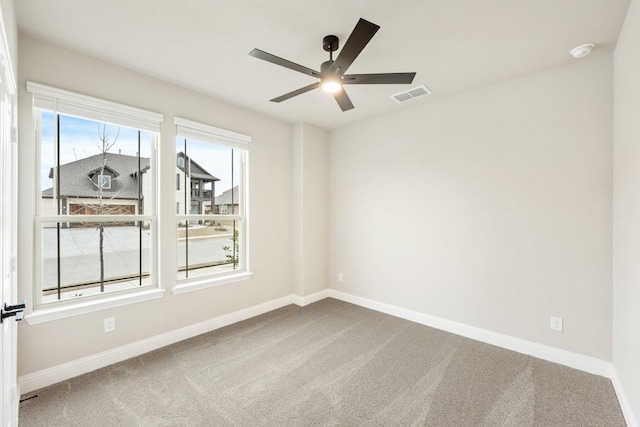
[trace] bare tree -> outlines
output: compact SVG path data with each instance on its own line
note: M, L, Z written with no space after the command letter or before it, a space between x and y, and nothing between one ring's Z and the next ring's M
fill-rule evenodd
M117 142L120 131L119 127L114 138L112 139L107 129L107 125L98 126L98 138L95 144L100 152L101 158L97 179L88 176L88 178L97 191L97 196L94 203L78 202L82 205L88 208L97 215L111 215L119 213L118 209L112 205L107 203L107 200L115 198L125 188L120 188L117 192L106 198L105 192L106 186L104 181L105 171L108 165L108 155ZM99 221L97 227L99 234L99 251L100 273L100 291L104 293L105 275L104 250L104 243L105 221ZM110 176L111 186L113 186L113 181L118 179L114 176Z

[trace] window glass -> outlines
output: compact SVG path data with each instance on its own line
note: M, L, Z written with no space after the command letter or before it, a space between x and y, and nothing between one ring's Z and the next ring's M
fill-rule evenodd
M76 299L131 289L136 289L150 284L150 222L142 221L141 225L142 233L135 223L103 223L102 231L98 222L44 222L41 227L42 273L42 296L40 301L44 304L59 301ZM54 249L60 243L60 254Z
M183 175L179 179L185 183L182 190L176 191L176 201L180 215L178 215L178 280L198 278L234 272L245 269L243 250L246 245L244 233L246 218L243 204L245 173L243 158L247 155L245 150L209 141L203 141L191 138L178 137L176 143L176 154L178 159L184 159L184 167L178 166L178 173Z
M41 110L40 115L40 213L38 222L40 237L40 276L37 299L39 304L64 301L139 288L151 284L151 219L136 217L153 214L153 192L152 132Z
M111 189L111 176L109 175L98 175L98 177L99 187L103 189Z

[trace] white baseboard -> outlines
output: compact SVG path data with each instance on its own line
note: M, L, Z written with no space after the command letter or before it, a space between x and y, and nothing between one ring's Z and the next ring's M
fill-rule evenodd
M618 376L617 371L614 366L612 370L612 374L611 379L618 398L619 403L624 416L628 427L640 427L637 419L633 411L631 404L627 395L622 385Z
M329 289L323 290L310 295L305 296L301 296L296 294L293 295L293 303L299 306L303 307L305 306L321 300L329 297Z
M24 375L18 378L20 393L25 394L39 389L95 370L163 347L229 325L285 306L294 303L295 295L289 295L277 299L201 322L156 336L93 355L35 372Z
M612 364L603 360L567 351L483 329L392 305L330 289L328 293L330 297L388 314L421 324L500 347L518 352L601 376L611 378Z

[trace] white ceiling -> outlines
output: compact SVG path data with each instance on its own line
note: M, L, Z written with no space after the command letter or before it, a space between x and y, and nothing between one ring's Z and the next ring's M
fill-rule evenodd
M594 55L610 52L614 47L630 0L328 0L114 0L16 0L16 7L19 30L24 33L289 122L305 121L329 129L438 99L577 61L568 54L572 48L582 43L595 42ZM342 112L331 95L315 90L278 104L270 99L314 82L313 78L249 56L251 49L257 48L317 70L329 54L322 49L322 38L329 34L337 35L343 45L360 17L379 25L380 29L349 69L347 73L417 72L413 85L351 85L346 89L356 109ZM391 95L422 84L430 88L434 95L399 104L391 99Z

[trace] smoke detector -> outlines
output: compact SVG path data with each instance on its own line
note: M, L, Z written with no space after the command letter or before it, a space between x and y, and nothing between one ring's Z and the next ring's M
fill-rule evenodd
M581 58L587 56L592 50L595 46L595 44L593 43L586 43L588 44L583 44L576 47L571 50L570 53L574 58Z

